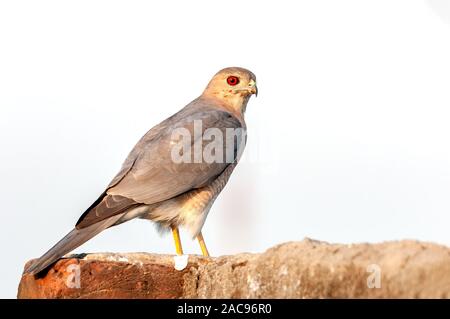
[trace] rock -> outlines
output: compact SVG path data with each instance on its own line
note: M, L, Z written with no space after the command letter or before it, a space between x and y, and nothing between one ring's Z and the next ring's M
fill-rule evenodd
M300 242L291 242L279 245L261 254L242 254L212 258L197 256L189 256L187 266L181 270L175 270L173 256L142 253L73 255L60 260L47 272L37 277L26 274L22 277L18 291L18 298L450 298L450 251L448 247L414 241L389 242L378 244L356 244L348 245L332 244L306 239Z

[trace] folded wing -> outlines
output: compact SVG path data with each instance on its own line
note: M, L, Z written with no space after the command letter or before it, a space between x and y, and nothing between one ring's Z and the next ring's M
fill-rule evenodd
M209 163L203 160L199 163L186 162L176 163L172 157L172 148L174 144L173 131L181 128L190 133L192 150L195 142L194 135L201 138L206 129L213 128L222 131L223 141L223 154L225 154L227 129L238 129L244 127L242 123L230 113L212 108L194 108L193 110L185 109L160 124L148 132L138 143L128 157L119 173L113 180L105 192L81 217L77 224L77 228L83 228L115 215L123 212L127 209L142 204L152 204L166 200L193 189L203 186L220 174L230 163L225 161ZM201 123L201 135L194 134L194 122ZM236 150L246 141L238 139L234 151L236 157ZM211 142L201 139L202 147Z

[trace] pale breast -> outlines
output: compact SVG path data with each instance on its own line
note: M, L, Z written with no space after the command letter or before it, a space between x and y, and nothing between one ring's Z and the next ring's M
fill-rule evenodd
M194 238L200 232L209 211L216 198L225 186L236 164L229 165L217 178L207 185L199 189L195 189L163 202L151 205L147 214L141 218L149 219L160 224L162 227L173 227L183 226L187 228Z

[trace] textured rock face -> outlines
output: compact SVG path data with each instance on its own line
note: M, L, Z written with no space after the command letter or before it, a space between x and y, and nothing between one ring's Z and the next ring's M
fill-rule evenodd
M29 275L24 275L19 285L18 298L350 298L450 298L450 248L433 244L410 241L391 242L375 244L337 245L306 239L300 242L292 242L279 245L261 254L242 254L212 258L189 256L188 265L182 270L175 270L173 256L140 253L120 254L91 254L66 258L59 261L46 273L39 278Z

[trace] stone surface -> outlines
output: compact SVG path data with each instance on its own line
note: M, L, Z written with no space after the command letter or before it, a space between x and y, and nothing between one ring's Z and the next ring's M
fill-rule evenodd
M306 239L300 242L291 242L279 245L261 254L242 254L212 258L197 256L189 256L187 267L182 270L175 270L173 256L141 253L76 255L60 260L46 273L37 278L31 275L23 275L18 290L18 298L349 298L450 298L450 251L448 247L414 241L389 242L378 244L362 244L346 245L332 244Z

